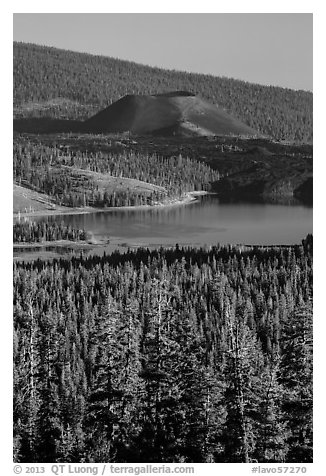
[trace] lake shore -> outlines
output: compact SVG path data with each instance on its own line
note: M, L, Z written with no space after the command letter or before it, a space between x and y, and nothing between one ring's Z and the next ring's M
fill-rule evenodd
M91 249L95 246L103 246L110 243L109 239L105 239L97 240L94 239L90 240L82 240L78 241L66 240L59 240L36 242L25 242L13 243L14 250L25 249L36 249L48 247L64 247L72 249L87 248Z
M120 207L108 207L104 208L86 207L78 208L60 207L59 205L57 209L40 210L36 211L18 212L13 214L13 218L35 217L44 216L67 215L89 214L94 213L118 211L129 210L143 210L156 209L184 205L191 203L194 201L198 200L198 196L208 195L210 193L206 191L192 191L177 199L168 199L158 203L151 205L124 206Z

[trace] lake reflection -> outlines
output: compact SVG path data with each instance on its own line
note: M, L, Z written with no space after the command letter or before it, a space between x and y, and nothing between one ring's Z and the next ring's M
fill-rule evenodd
M187 205L137 210L120 210L81 215L69 215L50 217L48 219L82 228L92 233L95 239L106 237L110 238L111 243L125 243L135 245L173 245L177 243L191 245L212 245L217 243L270 244L290 244L299 243L308 233L312 233L313 219L313 208L301 205L282 205L258 203L220 203L216 196L201 197L198 201Z

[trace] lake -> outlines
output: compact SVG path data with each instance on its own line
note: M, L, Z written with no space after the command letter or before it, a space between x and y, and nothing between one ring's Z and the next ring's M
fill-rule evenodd
M87 214L54 216L48 217L49 221L63 222L77 228L83 228L91 233L96 240L110 239L110 246L95 248L100 255L104 251L142 246L150 247L182 245L202 246L220 243L243 244L291 244L300 243L302 239L313 230L313 211L312 207L301 205L285 205L241 202L235 203L221 203L216 196L201 197L196 201L186 205L131 210L125 209Z

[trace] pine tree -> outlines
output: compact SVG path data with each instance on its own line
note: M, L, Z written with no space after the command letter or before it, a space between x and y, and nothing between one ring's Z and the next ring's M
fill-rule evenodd
M58 382L58 377L55 371L55 363L57 359L57 339L58 335L55 331L55 316L49 312L40 318L40 331L37 342L37 353L39 357L39 361L37 374L38 382L37 389L38 397L40 402L36 417L36 421L37 431L35 445L36 461L43 462L51 462L56 461L60 454L60 449L61 427L59 419Z
M297 308L290 314L288 322L284 330L284 336L282 340L280 372L280 382L284 385L285 391L283 402L283 410L287 417L287 421L288 427L291 433L288 439L289 449L287 461L292 462L312 462L312 410L313 406L312 369L312 304L309 302Z
M227 414L222 437L224 448L223 461L249 463L253 457L256 444L256 431L258 410L261 400L259 385L259 376L263 367L263 357L261 348L254 334L243 321L243 316L235 314L235 303L229 303L225 310L227 330L227 346L225 350L227 354L224 375L226 387L224 397Z
M273 360L269 360L264 369L259 379L260 403L258 408L257 419L258 423L257 430L257 442L254 454L256 460L260 462L285 462L287 457L288 447L287 439L289 434L284 413L282 407L282 402L284 395L284 387L278 382L279 366L279 356Z
M84 427L87 432L88 436L86 443L88 453L94 461L115 461L116 453L116 449L114 443L117 437L117 432L119 428L118 421L118 410L123 392L116 386L117 374L120 370L117 364L119 363L119 343L116 338L118 323L120 317L120 313L111 296L109 296L103 314L99 314L94 324L94 329L90 337L90 341L92 348L89 350L94 354L90 387L90 394L88 398L88 408L84 423Z

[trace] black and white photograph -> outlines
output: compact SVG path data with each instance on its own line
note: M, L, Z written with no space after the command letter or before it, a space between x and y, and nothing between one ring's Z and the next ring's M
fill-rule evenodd
M79 464L80 473L98 474L97 463L151 465L170 468L170 472L195 473L196 463L249 463L246 474L262 472L267 468L299 468L299 474L309 472L313 459L313 13L17 13L13 17L13 446L14 469L51 463L52 474L68 474L68 464ZM62 465L66 465L67 473L54 472Z

